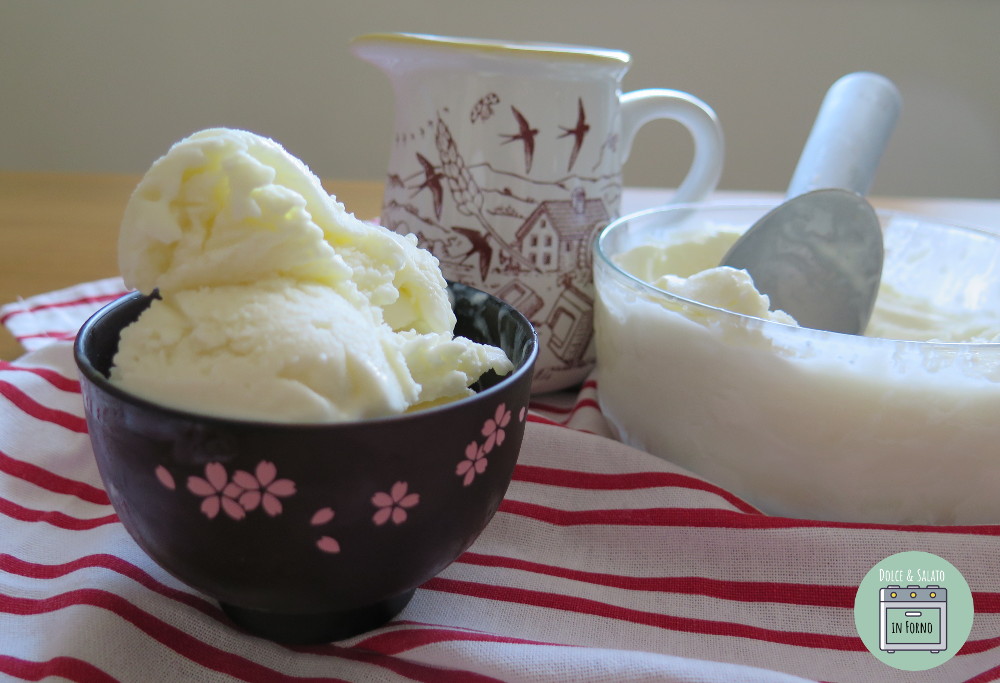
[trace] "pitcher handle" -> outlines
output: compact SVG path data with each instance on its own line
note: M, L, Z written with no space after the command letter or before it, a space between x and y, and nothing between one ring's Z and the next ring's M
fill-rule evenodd
M668 89L643 89L621 95L622 138L624 154L622 159L627 159L636 133L645 123L658 119L668 119L677 121L687 128L694 141L694 153L692 163L684 180L667 203L694 202L702 200L715 189L722 172L724 157L724 139L721 126L715 113L705 102L685 92Z

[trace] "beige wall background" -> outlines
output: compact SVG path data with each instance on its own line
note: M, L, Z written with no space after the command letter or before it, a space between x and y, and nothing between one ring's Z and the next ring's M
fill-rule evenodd
M410 31L482 37L579 43L628 50L635 59L624 88L667 87L690 91L714 106L727 136L727 161L721 184L724 189L784 191L824 93L839 76L857 70L875 70L893 79L904 95L904 109L873 186L873 194L1000 198L1000 2L993 0L373 0L163 0L0 0L0 169L140 173L174 141L200 128L219 125L247 128L275 138L325 178L383 179L392 131L392 93L383 74L349 54L350 37L372 31ZM626 184L675 187L687 167L692 144L677 123L656 122L641 131L626 169Z

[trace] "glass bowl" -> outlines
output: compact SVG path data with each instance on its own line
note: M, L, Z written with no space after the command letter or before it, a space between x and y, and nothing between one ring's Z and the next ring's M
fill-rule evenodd
M910 215L879 210L887 257L870 337L814 330L735 313L677 296L649 284L654 273L631 274L620 266L621 254L641 245L671 243L710 224L746 229L775 203L755 203L673 205L625 216L606 227L595 240L595 326L600 406L622 441L682 466L747 500L766 513L801 518L858 522L949 524L1000 523L1000 312L1000 234ZM706 249L694 269L717 265L726 251ZM977 332L976 342L961 340Z

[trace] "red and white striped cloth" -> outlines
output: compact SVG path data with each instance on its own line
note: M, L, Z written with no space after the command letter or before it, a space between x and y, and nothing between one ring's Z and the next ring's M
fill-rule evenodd
M102 487L89 444L69 339L91 311L124 292L119 279L82 285L2 307L0 319L30 352L15 362L0 362L0 677L14 680L125 681L173 680L210 681L792 681L1000 681L1000 526L931 528L810 522L762 515L734 496L668 463L614 441L597 405L598 380L591 378L579 393L541 397L534 403L519 464L507 496L493 522L467 553L420 589L399 618L384 627L346 641L315 647L288 647L249 636L231 627L215 603L173 579L144 555L119 524ZM930 552L949 560L969 582L976 610L970 639L948 663L925 672L897 671L870 654L855 631L853 608L856 591L867 570L892 553L914 550Z

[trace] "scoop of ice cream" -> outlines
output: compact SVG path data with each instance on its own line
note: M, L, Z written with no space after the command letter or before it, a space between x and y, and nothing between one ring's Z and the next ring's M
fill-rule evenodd
M334 285L350 278L351 270L328 242L324 226L362 235L364 229L345 219L345 208L328 198L317 178L273 141L242 131L214 129L197 133L177 143L147 171L127 204L119 238L119 263L125 283L147 293L157 287L162 294L204 286L246 284L281 275Z
M503 375L513 367L501 350L452 335L456 321L436 258L409 237L358 220L322 188L320 181L301 162L271 140L243 131L211 128L180 141L154 163L136 189L126 209L119 240L120 264L126 284L159 297L123 334L110 379L130 392L168 405L226 416L285 421L346 420L397 414L413 406L468 395L470 385L489 368Z
M752 278L746 270L723 266L718 266L697 273L686 278L669 274L662 276L653 282L654 286L676 295L701 303L741 314L792 325L797 324L793 317L780 310L770 311L770 300L768 296L759 292L754 285Z
M226 286L185 290L155 303L135 323L124 330L111 378L125 390L189 410L235 417L273 420L293 415L298 421L341 421L401 413L413 405L442 398L451 399L469 394L469 377L476 378L488 367L505 368L507 361L502 351L443 333L393 332L379 320L377 308L357 308L331 288L315 284L297 284L276 277L255 286Z
M717 266L723 256L741 234L741 230L729 226L707 225L701 229L679 233L674 242L639 245L617 256L615 260L619 266L634 276L672 294L697 302L741 314L792 325L797 324L793 318L782 310L771 311L769 297L757 290L751 276L746 270Z
M274 141L249 132L229 129L209 129L194 134L177 143L152 165L139 184L126 207L119 239L119 265L126 284L146 293L158 288L161 295L198 287L255 283L269 278L283 277L333 286L346 295L363 295L369 304L385 308L385 317L396 330L414 327L423 332L455 325L438 262L433 255L417 246L415 237L398 235L382 227L359 221L323 189L320 180L301 162Z

